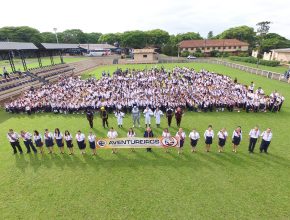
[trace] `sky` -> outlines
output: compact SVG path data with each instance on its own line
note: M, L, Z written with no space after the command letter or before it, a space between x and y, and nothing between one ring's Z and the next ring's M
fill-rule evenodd
M5 0L1 2L0 23L0 27L7 26L30 26L36 28L42 32L51 31L55 28L59 31L63 31L67 29L80 29L85 32L99 32L103 33L122 32L130 30L141 30L162 29L167 31L171 34L190 32L198 32L205 38L209 31L213 31L214 35L221 33L222 31L231 27L246 25L256 28L256 23L267 20L272 22L270 32L275 32L290 39L290 19L289 14L290 4L290 0L244 0L240 1L230 0L206 0L201 1L193 0L148 0L144 1L132 0L60 0Z

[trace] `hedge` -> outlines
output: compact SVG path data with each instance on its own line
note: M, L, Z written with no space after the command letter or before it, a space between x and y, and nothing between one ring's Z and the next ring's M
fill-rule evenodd
M258 61L260 65L270 66L275 67L280 65L280 62L278 61L259 60L257 58L253 57L242 57L234 56L230 56L229 59L234 61L245 62L250 63L257 64Z

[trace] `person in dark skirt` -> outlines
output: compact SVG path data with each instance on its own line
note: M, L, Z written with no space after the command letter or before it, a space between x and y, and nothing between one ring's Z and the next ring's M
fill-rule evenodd
M232 150L235 154L237 151L237 149L239 145L241 140L242 140L242 131L240 126L239 126L233 131L232 140L232 146L233 148Z
M81 152L81 154L85 154L86 145L85 140L86 142L85 135L83 133L82 134L80 130L79 130L76 135L76 140L79 148Z
M66 130L64 136L65 142L66 140L66 145L70 152L69 155L75 154L74 153L73 149L72 136L68 130Z
M273 137L272 132L270 128L267 128L267 130L261 133L263 134L261 134L262 140L260 146L260 153L264 152L263 151L267 154L268 152L268 148L271 142L272 137L272 135Z
M32 135L28 132L26 132L22 130L21 132L21 136L27 149L27 153L30 153L31 152L31 148L35 154L36 152L37 154L37 150L34 145L32 141Z
M196 148L199 138L200 140L200 136L199 134L196 130L195 128L190 132L189 137L191 142L190 143L192 148L191 152L194 153L192 152L196 152Z
M90 131L88 137L89 144L90 146L91 151L92 149L92 154L93 156L96 155L96 135L93 134L92 131Z
M144 137L146 138L150 138L154 137L154 135L150 127L147 127L147 128L144 133ZM146 148L147 153L148 152L152 152L152 148Z
M224 151L224 147L226 142L226 140L228 136L228 131L227 133L226 128L222 128L218 133L217 135L219 140L218 143L218 152L220 153Z
M206 130L204 134L205 141L206 147L205 145L206 151L207 152L211 151L210 150L211 145L214 137L214 131L212 129L212 125L209 125L207 130Z
M61 154L64 154L64 143L63 136L59 129L60 128L56 128L54 134L54 138L57 145L60 150Z
M41 134L36 130L34 130L34 134L33 137L36 147L39 148L41 154L45 153L44 152L43 145L44 145L43 143Z
M186 136L186 135L182 128L179 128L178 132L176 133L176 137L179 139L180 145L178 149L178 155L182 153L183 153L183 148Z
M45 128L44 138L45 144L49 152L49 154L52 154L53 152L53 145L54 147L53 137L52 133L48 131L50 130L46 129Z

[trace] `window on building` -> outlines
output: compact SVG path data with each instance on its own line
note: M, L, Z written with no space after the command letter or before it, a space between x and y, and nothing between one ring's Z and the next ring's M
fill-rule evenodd
M145 54L144 53L143 58L147 58L147 54Z
M195 48L190 48L192 50Z
M213 47L213 50L217 49L215 48L217 47Z
M232 48L236 49L238 47L235 46Z
M224 49L226 49L225 45L223 48Z
M203 50L206 48L202 47L202 51Z
M221 49L221 47L218 47L218 49Z
M233 47L229 46L228 49L231 49Z
M210 50L210 47L207 47L207 50Z
M241 49L241 46L239 46L239 49Z

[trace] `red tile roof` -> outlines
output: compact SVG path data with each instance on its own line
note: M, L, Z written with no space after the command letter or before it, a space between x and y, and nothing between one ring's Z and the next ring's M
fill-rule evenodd
M180 48L186 48L203 47L213 47L232 46L248 46L249 44L245 42L240 41L236 39L213 39L209 40L185 40L179 43Z

